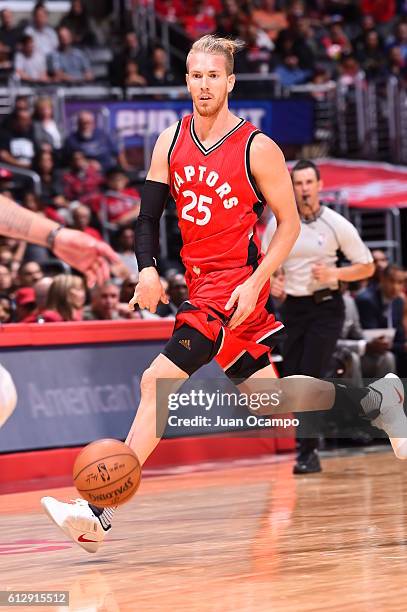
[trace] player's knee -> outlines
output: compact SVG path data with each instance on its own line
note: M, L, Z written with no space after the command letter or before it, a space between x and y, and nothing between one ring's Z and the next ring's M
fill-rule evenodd
M140 383L140 387L142 395L150 394L154 394L156 387L156 382L159 376L158 368L156 368L153 364L145 370L142 376Z
M191 326L185 324L176 330L164 349L163 354L172 362L184 372L190 376L201 367L210 362L217 353L220 347L222 339L222 332L220 332L216 341L211 340L199 331Z

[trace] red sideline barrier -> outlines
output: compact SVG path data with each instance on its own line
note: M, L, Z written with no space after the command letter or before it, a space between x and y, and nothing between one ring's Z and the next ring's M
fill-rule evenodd
M0 326L0 347L31 346L44 346L89 343L116 342L127 341L165 340L169 338L172 332L174 324L174 320L164 320L160 321L150 320L119 320L115 321L92 321L53 323L37 324L39 323L19 324L11 324Z
M156 321L152 320L143 321L121 320L119 321L100 321L35 324L11 324L0 327L0 347L11 347L63 345L69 344L166 340L173 330L173 321L169 320ZM262 438L257 436L241 438L231 435L227 437L212 435L163 440L145 465L149 468L161 468L224 459L245 458L285 451L292 451L295 446L295 438ZM0 455L0 483L65 476L70 476L75 458L80 449L75 448L54 449L6 454Z
M246 437L248 438L226 437L214 435L162 440L146 464L145 468L166 468L178 465L185 465L225 459L247 458L270 454L277 452L294 450L295 442L293 438L280 439L276 438ZM15 453L0 455L0 484L59 477L71 477L74 461L81 448L77 447Z

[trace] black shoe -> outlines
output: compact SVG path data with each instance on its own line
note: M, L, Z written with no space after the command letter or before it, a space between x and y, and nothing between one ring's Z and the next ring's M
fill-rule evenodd
M293 468L293 474L305 474L321 472L322 470L320 462L319 457L318 451L315 450L310 452L301 454L298 456L297 461Z

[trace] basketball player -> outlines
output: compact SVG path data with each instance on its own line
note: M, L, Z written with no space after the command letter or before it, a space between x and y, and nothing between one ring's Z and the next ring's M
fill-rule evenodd
M118 256L107 244L97 240L82 232L65 228L53 221L23 208L4 196L0 196L0 235L27 241L47 247L59 258L86 275L88 284L91 288L97 281L100 285L110 277L110 273L108 263L118 263L120 260Z
M183 241L182 254L190 296L178 309L173 334L163 351L144 373L141 382L141 403L126 441L143 464L160 440L156 432L156 382L160 379L177 379L181 383L202 366L214 358L245 393L272 388L282 391L279 410L286 413L337 407L358 412L386 431L392 439L396 455L407 458L407 419L403 410L404 388L397 376L391 382L382 380L362 390L339 386L310 377L293 377L277 380L269 353L283 327L268 311L269 279L287 257L299 234L300 224L290 179L282 153L276 144L248 122L232 114L228 108L228 95L234 87L233 55L238 46L236 42L208 35L195 42L187 58L187 83L193 102L193 113L167 129L158 137L146 182L137 229L136 253L140 272L140 280L130 304L155 312L158 303L164 296L156 266L158 251L159 223L170 190L176 202ZM51 519L73 540L90 553L97 550L111 524L114 509L99 509L82 500L70 504L46 496L41 503ZM265 203L269 204L277 220L277 227L265 256L261 254L254 227Z

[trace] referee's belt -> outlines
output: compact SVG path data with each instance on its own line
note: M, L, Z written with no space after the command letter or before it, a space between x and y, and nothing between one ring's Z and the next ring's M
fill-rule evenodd
M339 289L334 290L327 288L316 291L312 294L305 296L299 296L287 295L287 299L292 300L299 300L310 301L312 300L315 304L319 304L331 301L332 300L341 293Z

